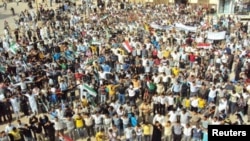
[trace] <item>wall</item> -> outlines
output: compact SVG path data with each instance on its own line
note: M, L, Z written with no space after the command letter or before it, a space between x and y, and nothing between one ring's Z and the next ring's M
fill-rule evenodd
M215 4L218 5L219 1L220 0L209 0L210 5L211 4Z

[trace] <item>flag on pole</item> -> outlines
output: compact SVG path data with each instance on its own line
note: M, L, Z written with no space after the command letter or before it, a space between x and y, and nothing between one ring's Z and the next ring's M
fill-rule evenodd
M127 51L127 52L131 53L133 50L133 49L129 43L129 41L125 41L124 43L123 41L123 46Z
M18 47L17 43L13 41L10 45L10 50L13 54L17 54L18 48Z
M210 49L212 48L212 45L208 43L198 43L197 46L197 48Z
M83 84L83 89L85 90L91 95L95 97L97 96L97 92L91 87L86 84Z

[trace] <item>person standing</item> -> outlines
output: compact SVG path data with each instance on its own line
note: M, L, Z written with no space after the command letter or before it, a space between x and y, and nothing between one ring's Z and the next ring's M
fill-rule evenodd
M192 130L192 126L191 128L190 124L187 123L183 129L183 141L191 141Z
M12 13L13 16L15 16L15 11L13 7L10 8L12 9L10 9Z
M34 114L38 114L38 109L37 105L36 96L39 94L32 94L30 91L29 94L24 94L28 99L30 106L31 110L33 113Z
M201 141L202 139L202 133L203 133L200 127L200 125L196 125L196 129L195 127L192 131L192 141Z
M182 137L183 127L181 125L179 120L175 123L177 124L174 124L172 129L173 137L173 141L181 141Z
M12 106L12 109L15 115L16 119L19 119L21 117L19 116L20 110L20 101L19 97L14 95L15 96L13 96L9 99Z
M97 132L95 137L96 141L105 141L106 137L105 134L105 130L102 128L101 127L100 131Z
M28 117L30 113L29 112L29 107L27 98L25 96L21 96L20 99L20 106L21 110L24 114L27 118Z
M247 112L248 122L250 122L250 96L247 101L248 108Z
M44 141L44 136L42 132L43 131L42 126L40 122L36 122L34 126L33 127L33 131L35 134L36 141Z
M155 141L161 141L162 134L163 128L161 124L160 124L157 120L153 126L153 130L152 139L150 140Z
M5 10L7 10L7 2L5 1L4 0L3 5Z
M208 133L207 129L203 129L203 134L202 141L208 141Z
M53 140L55 140L55 132L54 123L52 123L52 122L48 120L46 124L45 125L45 130L47 133L46 137L47 135L48 137L48 139L52 141Z
M66 80L62 79L59 84L61 92L62 92L62 98L63 102L67 100L68 86L68 84L64 81Z
M76 130L79 137L83 137L84 131L83 132L84 126L84 121L82 115L79 113L75 116L75 120Z
M18 130L15 126L9 134L13 137L13 141L22 141L22 137L19 130ZM12 140L12 139L11 138L11 140Z
M151 125L147 122L146 122L142 125L143 131L144 141L150 141L151 133Z
M136 93L132 85L131 84L127 90L129 99L129 100L132 105L135 105L136 103L135 104L136 100Z
M134 138L135 136L135 132L133 128L132 129L131 125L128 125L127 128L124 129L124 133L126 140L127 141L132 141L136 138Z
M170 121L167 121L166 125L164 127L164 141L172 141L172 126Z
M0 94L0 123L5 122L7 121L6 114L7 112L5 106L6 108L5 104L6 106L5 102L6 104L6 98L5 94L1 93Z
M149 103L150 102L145 101L141 104L140 108L142 116L143 122L148 122L149 120L150 113L151 111L151 107Z
M64 134L64 124L62 120L57 117L55 117L54 126L55 130L55 134L58 135L61 133L62 134Z
M67 116L67 118L65 122L67 130L67 132L70 138L72 138L74 141L75 137L75 123L72 117L71 116Z
M135 128L136 136L136 140L138 141L142 141L142 138L143 130L140 124L138 124Z
M86 116L84 118L85 128L87 132L88 137L90 137L94 136L94 121L92 117L91 118L90 114L86 114Z
M27 125L29 124L24 124L24 127L18 129L20 129L21 130L24 137L24 140L27 141L33 141L34 139L32 134L32 130L31 126Z

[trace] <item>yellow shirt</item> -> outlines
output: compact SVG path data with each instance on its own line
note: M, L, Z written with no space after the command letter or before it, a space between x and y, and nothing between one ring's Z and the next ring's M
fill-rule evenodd
M96 141L104 141L104 136L105 136L103 132L97 132L95 137L96 139Z
M206 104L206 101L205 100L200 98L198 101L198 108L204 108Z
M166 136L170 136L172 133L172 126L165 126L164 129L164 135Z
M186 99L184 103L184 105L187 109L188 108L191 106L191 101L188 99Z
M139 88L140 86L140 81L138 80L134 80L132 81L133 83L134 88Z
M166 50L163 50L162 52L162 56L166 58L169 58L170 54L170 51Z
M150 125L143 125L143 134L146 135L150 135L151 133L151 129Z
M123 49L119 48L118 47L118 51L119 51L121 55L125 55L125 51Z
M175 76L178 76L180 71L177 67L173 67L175 68L172 68L172 71Z
M243 87L238 85L235 85L235 89L236 93L242 93L243 91Z
M17 140L21 140L21 136L19 131L13 132L15 131L11 131L10 133L13 137L15 141Z
M111 95L115 95L116 91L116 88L120 85L113 85L111 84L107 86L107 87L109 94L109 95L113 96Z
M95 53L97 52L97 47L95 46L90 46L92 52Z
M82 101L82 105L85 106L89 105L88 104L88 101L85 97Z
M83 119L80 117L78 116L75 118L76 128L82 128L84 126Z

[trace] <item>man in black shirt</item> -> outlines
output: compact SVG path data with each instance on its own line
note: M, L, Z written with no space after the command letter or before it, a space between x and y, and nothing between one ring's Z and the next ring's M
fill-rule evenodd
M54 123L51 123L49 120L45 125L45 127L48 137L50 141L54 141L55 139L55 132Z
M31 128L28 124L25 124L24 127L19 128L21 132L25 139L26 140L30 141L35 139L33 138Z
M40 122L36 122L32 128L35 135L36 141L44 141L44 136L42 132L42 126Z
M125 93L126 89L123 84L121 84L118 89L119 95L119 100L120 104L124 104L125 102Z

